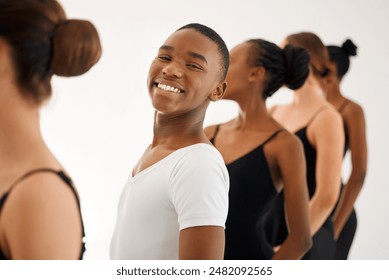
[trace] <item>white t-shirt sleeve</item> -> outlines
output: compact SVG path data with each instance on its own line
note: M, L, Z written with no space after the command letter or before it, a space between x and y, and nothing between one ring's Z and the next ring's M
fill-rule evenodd
M179 160L171 175L171 197L178 216L178 221L180 230L190 227L199 226L218 226L225 227L225 223L228 211L228 201L229 179L228 172L220 154L214 147L202 145L192 149Z

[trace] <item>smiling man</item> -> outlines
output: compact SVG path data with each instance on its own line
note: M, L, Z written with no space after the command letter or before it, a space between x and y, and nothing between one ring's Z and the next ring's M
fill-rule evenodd
M197 23L186 25L177 30L163 43L150 67L148 78L148 88L152 104L155 109L154 134L152 141L135 167L121 194L116 224L111 243L110 254L112 259L222 259L224 252L224 227L228 209L228 198L229 178L223 159L220 154L209 142L203 131L203 123L207 107L211 101L216 101L222 98L226 89L225 77L228 69L229 57L228 49L220 36L208 27Z

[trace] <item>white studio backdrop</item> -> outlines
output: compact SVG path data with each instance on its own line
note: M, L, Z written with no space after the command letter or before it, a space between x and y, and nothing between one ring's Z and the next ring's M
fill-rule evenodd
M41 121L44 136L49 146L71 175L79 190L87 238L87 250L84 259L109 259L109 245L116 218L117 203L122 189L134 165L150 142L152 134L153 109L149 101L146 83L149 65L154 58L159 47L170 34L178 28L188 23L197 22L210 26L220 34L230 48L250 38L262 38L279 44L288 34L303 31L315 32L326 44L341 45L346 38L351 38L358 47L358 56L352 58L350 71L344 79L343 90L346 95L363 106L366 116L369 153L368 173L363 190L357 202L358 228L350 255L350 259L389 259L389 226L387 222L389 189L386 185L384 175L389 154L387 150L389 113L386 109L389 99L386 92L389 87L388 71L389 53L387 49L389 42L387 32L389 25L389 1L383 0L366 1L362 0L300 0L288 1L278 0L266 1L262 0L238 1L205 0L125 1L61 0L62 4L69 18L81 18L91 20L99 31L103 47L103 54L100 62L85 75L75 78L53 78L53 98L42 108ZM228 120L237 114L237 107L234 103L223 100L210 105L205 122L205 126ZM290 100L291 94L288 90L282 89L268 100L269 105L284 103ZM344 175L349 173L349 157L344 165Z

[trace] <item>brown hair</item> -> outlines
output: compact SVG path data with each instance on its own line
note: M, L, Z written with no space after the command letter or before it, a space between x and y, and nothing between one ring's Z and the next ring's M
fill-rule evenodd
M327 49L319 37L313 33L309 32L302 32L298 33L289 35L286 39L289 44L302 47L306 49L310 57L310 62L312 67L313 73L317 76L325 77L328 73L329 55Z
M0 0L0 37L4 38L11 48L11 53L15 71L17 83L23 93L32 97L38 104L51 96L51 78L53 74L67 77L80 75L88 71L99 59L102 51L98 34L92 23L82 20L68 20L63 9L56 0L20 0L16 1Z

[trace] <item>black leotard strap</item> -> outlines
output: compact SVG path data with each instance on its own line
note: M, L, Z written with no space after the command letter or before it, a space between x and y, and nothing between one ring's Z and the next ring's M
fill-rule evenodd
M49 168L39 168L30 171L26 173L22 176L17 179L10 187L8 192L9 192L18 184L22 181L34 174L43 172L47 172L54 173L58 175L58 173L59 171ZM68 185L69 185L69 183L65 181Z
M269 142L274 138L281 132L285 130L286 129L281 128L283 129L280 129L276 131L265 140L262 145L264 145L268 143Z
M307 128L310 125L319 114L321 112L327 108L327 106L323 106L319 108L312 116L308 122L306 126Z
M338 111L340 114L349 103L349 100L347 99L345 99L345 100L340 106L338 109Z

